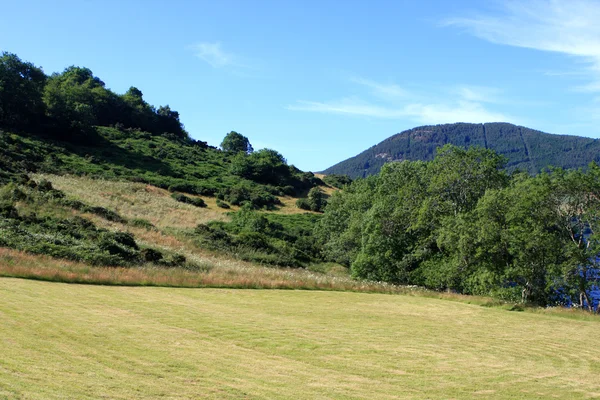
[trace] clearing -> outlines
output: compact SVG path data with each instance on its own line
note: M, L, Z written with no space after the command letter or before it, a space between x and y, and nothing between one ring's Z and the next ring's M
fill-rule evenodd
M145 398L395 398L568 399L600 397L600 355L588 338L594 338L600 325L592 316L587 320L532 313L520 313L444 300L410 296L340 292L213 289L184 289L149 287L115 287L69 284L0 278L0 398L50 399L55 398L101 398L122 399Z

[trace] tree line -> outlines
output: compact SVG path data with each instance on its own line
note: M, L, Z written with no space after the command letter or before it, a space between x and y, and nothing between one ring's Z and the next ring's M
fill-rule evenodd
M121 128L131 128L155 134L169 133L181 138L187 138L188 135L179 119L179 113L173 110L167 105L156 108L145 101L142 92L133 86L125 94L117 94L105 87L105 83L93 74L89 68L73 66L66 68L63 72L46 75L41 68L22 60L15 54L3 52L0 58L0 128L32 132L40 131L63 140L83 140L92 132L94 126L117 126Z
M586 170L550 169L536 176L521 172L508 173L503 169L506 160L491 150L475 147L468 149L447 145L439 149L433 161L405 161L385 164L379 175L355 181L342 190L332 195L315 233L321 244L325 258L348 266L355 277L399 284L414 284L437 290L449 290L465 294L490 295L504 299L546 305L572 303L592 310L595 305L589 294L597 283L599 257L598 229L600 218L600 167L593 162Z

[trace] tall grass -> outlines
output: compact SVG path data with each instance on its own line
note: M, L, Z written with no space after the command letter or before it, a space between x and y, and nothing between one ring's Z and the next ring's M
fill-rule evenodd
M0 248L0 276L24 278L59 282L110 285L143 286L193 287L274 289L334 290L385 293L405 293L407 288L381 283L355 281L347 277L331 276L303 270L271 268L245 265L241 263L226 265L219 263L195 263L199 266L193 270L182 268L169 268L149 266L125 268L119 267L91 267L85 264L29 254L10 249Z

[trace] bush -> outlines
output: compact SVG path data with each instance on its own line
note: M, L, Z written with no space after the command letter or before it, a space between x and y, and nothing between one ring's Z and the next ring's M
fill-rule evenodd
M156 228L152 223L145 219L141 219L135 218L137 219L132 219L129 223L129 225L140 228L145 228L143 229L151 230L156 229Z
M311 210L311 206L309 200L306 198L299 198L296 202L296 206L301 209L310 211Z
M170 266L183 266L185 265L187 260L185 256L180 254L174 254L168 259L167 264Z
M203 208L207 207L207 206L203 199L199 198L192 198L180 193L174 193L170 196L174 199L179 202L190 204L197 207Z
M159 262L163 259L163 255L160 251L150 248L146 248L141 250L140 255L141 259L146 262L158 263Z
M260 233L256 232L243 232L236 236L236 243L241 246L247 247L251 249L264 250L270 250L271 247L266 236Z
M309 191L308 196L308 202L312 211L319 212L323 212L324 209L327 203L326 196L324 192L318 187L314 187Z
M336 174L332 174L330 175L326 175L323 179L323 180L327 185L341 189L341 188L352 183L352 179L349 176L345 175Z
M225 209L229 209L231 208L230 205L220 199L217 199L216 201L216 205L221 208Z

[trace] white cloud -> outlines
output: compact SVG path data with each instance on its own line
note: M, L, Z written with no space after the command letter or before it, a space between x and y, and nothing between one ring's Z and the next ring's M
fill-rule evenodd
M600 23L600 3L596 0L570 0L566 1L552 0L537 0L519 1L511 0L504 3L503 8L503 14L499 16L481 14L468 17L453 18L446 21L446 25L462 27L472 34L493 43L533 49L544 51L561 53L579 58L587 64L585 72L593 82L578 88L587 91L600 91Z
M352 82L365 86L369 88L377 95L384 97L399 98L407 96L409 94L406 90L399 86L395 84L383 84L372 81L367 79L354 77L355 78L350 78Z
M389 119L409 119L424 124L436 124L458 122L470 122L475 123L508 121L517 122L514 117L501 113L488 110L483 103L492 101L489 93L499 93L497 89L484 87L479 91L477 86L461 86L452 91L452 95L445 101L424 101L420 102L408 101L412 99L427 97L439 99L439 95L428 96L421 94L408 96L408 92L403 93L403 101L397 101L380 104L368 102L356 97L348 97L337 100L325 102L317 101L298 101L294 104L285 107L289 110L337 114ZM368 86L379 87L376 82L364 80L373 84Z
M210 43L202 42L204 43L199 43L193 46L196 56L209 64L215 68L223 67L231 65L237 65L236 58L233 54L225 52L221 47L221 42Z

